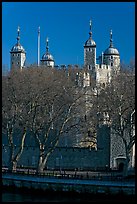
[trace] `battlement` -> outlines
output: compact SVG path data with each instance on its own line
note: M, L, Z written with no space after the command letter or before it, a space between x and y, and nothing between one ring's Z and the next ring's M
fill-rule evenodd
M107 70L111 69L111 66L110 65L100 64L96 64L96 69L106 69L104 70L108 69Z

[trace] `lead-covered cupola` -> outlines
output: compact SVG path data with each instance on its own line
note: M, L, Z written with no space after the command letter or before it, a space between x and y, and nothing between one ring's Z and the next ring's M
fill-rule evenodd
M119 67L120 63L120 55L118 50L114 47L113 43L112 34L112 29L110 32L110 43L109 47L105 50L104 55L104 62L106 65L110 65L112 67Z
M46 52L47 53L43 54L41 61L41 64L44 65L52 67L54 67L54 60L53 56L49 53L49 48L48 43L49 41L47 37L46 42Z

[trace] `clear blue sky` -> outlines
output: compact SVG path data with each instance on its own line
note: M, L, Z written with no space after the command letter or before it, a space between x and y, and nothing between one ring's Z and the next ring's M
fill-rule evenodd
M41 38L40 59L45 52L46 48L46 37L49 36L49 50L55 60L55 64L83 64L84 58L83 46L89 35L89 20L92 19L92 28L93 38L97 46L97 58L109 45L110 29L113 29L113 38L114 46L120 51L121 61L128 63L135 55L135 2L3 2L2 5L2 64L6 64L10 68L10 51L12 47L16 42L18 24L20 27L20 41L27 53L27 64L29 64L37 62L37 36L38 26L40 26L41 34Z

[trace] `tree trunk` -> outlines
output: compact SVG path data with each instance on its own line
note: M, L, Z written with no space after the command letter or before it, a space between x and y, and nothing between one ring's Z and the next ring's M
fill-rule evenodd
M14 160L10 161L9 168L10 171L13 172L11 171L16 172L17 165L17 161L12 161Z
M16 172L17 165L17 161L13 161L12 163L13 167L12 165L12 171Z
M44 162L44 145L40 143L40 147L39 151L40 149L39 161L37 169L37 173L43 173L44 169L45 166L43 160Z
M10 150L9 165L9 170L12 171L16 171L17 163L19 161L20 157L22 154L24 148L24 144L26 136L26 130L24 127L23 135L21 140L21 144L18 152L15 157L14 154L14 147L13 143L11 144L10 145ZM12 139L13 141L13 138Z
M44 155L44 149L41 148L40 151L39 164L38 165L37 172L39 173L43 173L44 169L45 168L49 157L52 153L56 147L58 143L58 139L56 143L55 145L56 146L54 146L50 149L46 155Z
M126 139L123 139L123 141L125 145L126 159L123 171L123 175L125 178L128 174L128 168L130 160L129 156L128 145Z
M39 158L39 163L37 169L37 173L41 173L40 174L44 172L45 164L43 161L44 159L41 155Z

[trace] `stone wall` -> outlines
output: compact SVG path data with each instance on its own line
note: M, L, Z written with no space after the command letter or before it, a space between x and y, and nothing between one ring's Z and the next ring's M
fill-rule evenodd
M7 173L2 175L2 185L5 186L10 186L14 188L15 186L19 188L25 187L27 192L27 190L29 190L36 189L36 190L40 189L41 191L44 190L62 191L62 193L65 191L70 192L85 193L89 193L96 194L98 195L103 193L105 195L115 195L119 194L119 195L123 194L124 196L126 195L130 195L134 196L135 194L135 183L124 182L115 181L115 182L110 181L96 180L73 179L61 178L44 177L38 176L25 175L7 174ZM134 199L133 196L132 199Z
M107 165L108 167L109 165L109 159L110 158L106 159L106 155L103 153L103 149L98 149L98 150L87 148L67 147L57 147L53 153L49 156L47 164L47 168L50 169L74 169L94 169L92 170L105 169ZM36 167L38 163L39 151L38 147L24 147L24 150L22 154L18 163L19 166L22 165L25 167L32 167L36 168ZM8 166L9 158L9 147L7 146L3 146L2 153L2 165L4 166ZM16 147L15 152L19 151L18 150L18 147Z
M61 168L62 169L91 169L95 170L104 169L107 167L110 167L110 128L106 125L102 125L98 127L97 138L97 148L86 147L58 146L50 156L49 156L46 167L50 169L56 168L57 169ZM18 162L19 167L21 165L28 167L32 167L36 168L36 167L38 163L39 153L39 149L33 138L28 134L25 140L25 146L22 154ZM3 136L2 158L2 165L4 166L8 166L9 162L9 152L8 141L6 141L6 137ZM16 140L15 152L15 156L18 151L19 146L20 142ZM32 144L30 146L26 145L28 144Z

